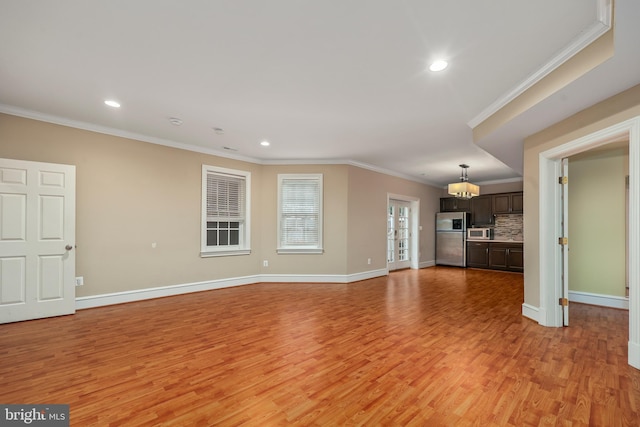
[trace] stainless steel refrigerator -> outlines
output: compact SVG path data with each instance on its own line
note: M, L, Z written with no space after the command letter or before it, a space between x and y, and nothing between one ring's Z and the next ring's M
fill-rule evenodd
M467 227L470 221L470 214L466 212L445 212L436 214L436 265L444 265L466 267L466 235Z

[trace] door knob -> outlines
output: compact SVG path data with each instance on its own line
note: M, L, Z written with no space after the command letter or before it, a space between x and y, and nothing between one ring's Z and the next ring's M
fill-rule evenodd
M66 245L65 248L68 252L69 251L73 249L73 246L71 245Z

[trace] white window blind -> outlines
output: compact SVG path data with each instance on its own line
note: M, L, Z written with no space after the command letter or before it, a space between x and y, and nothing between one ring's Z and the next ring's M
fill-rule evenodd
M321 251L322 247L322 175L317 174L301 175L294 175L280 174L279 179L279 250Z
M244 220L245 214L245 181L244 177L240 177L208 172L207 177L206 202L207 208L207 221L240 221Z

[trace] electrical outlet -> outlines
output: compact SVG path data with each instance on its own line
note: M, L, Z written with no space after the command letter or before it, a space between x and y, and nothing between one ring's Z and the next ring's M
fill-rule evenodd
M371 263L371 258L368 258L367 260L367 264L370 265Z
M78 277L76 277L76 286L82 286L84 285L84 281L82 276Z
M268 260L263 260L263 267L268 267L269 265Z

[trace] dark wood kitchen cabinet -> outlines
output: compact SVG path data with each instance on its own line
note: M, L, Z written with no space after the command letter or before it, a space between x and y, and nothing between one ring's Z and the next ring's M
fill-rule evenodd
M512 196L511 200L512 206L512 213L522 213L524 212L523 203L523 192L519 192L517 193L513 193Z
M515 245L509 247L507 257L507 263L509 271L513 271L524 272L524 257L523 244Z
M489 250L489 268L494 269L501 270L522 272L524 270L523 257L523 245L520 243L490 243Z
M479 268L518 272L524 272L523 253L523 244L518 242L511 243L507 242L501 242L467 241L467 267L474 268Z
M477 226L489 226L494 225L494 218L492 208L493 195L485 195L483 196L478 196L471 199L471 219L472 225Z
M482 242L468 241L467 244L467 266L475 268L489 268L489 242Z
M470 200L466 199L460 199L453 197L449 197L445 198L440 198L440 212L470 212Z
M494 194L492 197L492 206L493 214L512 214L523 213L523 192L516 192L514 193L508 193Z
M471 212L471 218L472 224L481 226L494 225L495 221L494 214L519 214L523 213L523 192L513 192L511 193L503 193L489 194L475 197L471 199L460 199L453 197L445 197L440 199L440 212Z

